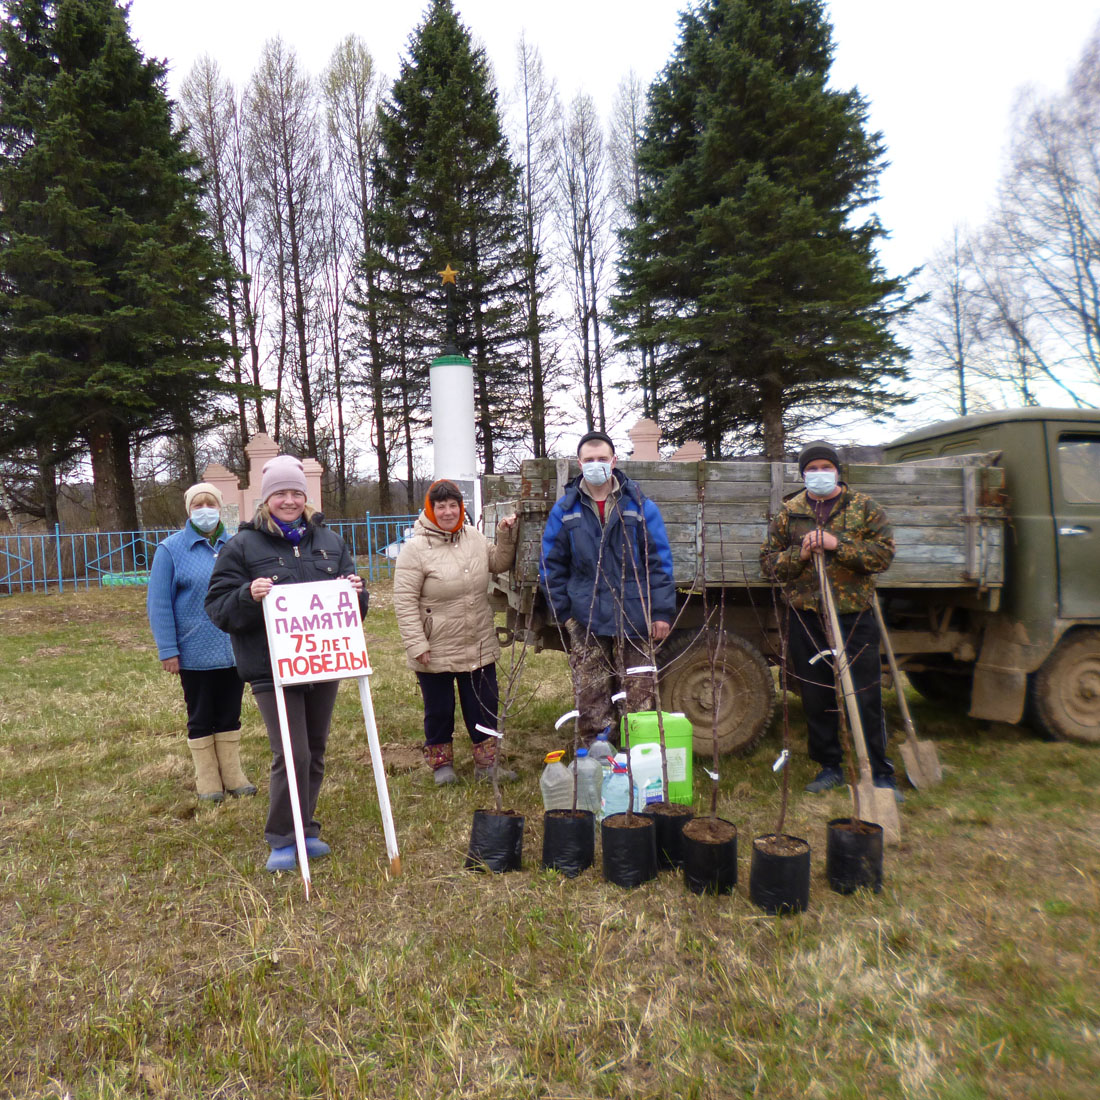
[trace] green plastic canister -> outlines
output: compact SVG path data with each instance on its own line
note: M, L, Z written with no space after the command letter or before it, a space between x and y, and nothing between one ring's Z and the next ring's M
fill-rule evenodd
M692 744L692 725L684 714L679 712L663 712L662 717L664 732L669 784L669 801L691 806L693 801L692 780L693 765ZM623 748L651 742L660 743L660 735L657 712L633 712L624 717L621 728Z

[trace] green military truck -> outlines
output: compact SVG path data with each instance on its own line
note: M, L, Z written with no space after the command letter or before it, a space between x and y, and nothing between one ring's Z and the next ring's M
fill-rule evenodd
M918 691L930 698L956 704L974 717L1016 724L1027 719L1051 737L1100 742L1100 414L1035 408L967 417L905 435L887 446L882 464L846 464L843 475L849 484L874 496L890 514L898 549L892 568L878 578L880 598L899 662ZM716 698L720 752L747 752L764 736L774 709L778 594L759 569L758 552L770 519L785 496L801 488L794 462L628 462L621 466L661 508L672 548L680 608L674 632L658 652L663 708L685 712L694 724L698 750L708 752ZM537 577L542 528L566 481L579 471L575 460L534 460L523 463L519 475L483 479L485 530L494 530L496 516L518 511L520 547L515 570L493 584L497 606L508 611L508 628L538 646L562 648L560 632L548 620Z
M1026 719L1051 737L1100 743L1100 413L1095 411L1030 408L965 417L905 435L884 448L887 462L921 467L969 460L964 457L985 453L1005 472L1005 504L1008 520L1005 548L1005 581L996 607L976 608L937 596L925 599L924 614L951 614L951 645L920 646L921 631L906 644L908 675L915 688L930 698L967 700L972 717L1015 723ZM891 626L904 629L917 623L909 609L888 619Z

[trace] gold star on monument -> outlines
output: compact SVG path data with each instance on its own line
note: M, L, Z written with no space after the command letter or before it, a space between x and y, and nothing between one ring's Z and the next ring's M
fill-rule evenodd
M457 285L456 281L457 271L452 268L449 262L444 270L437 272L441 277L443 285L452 284Z

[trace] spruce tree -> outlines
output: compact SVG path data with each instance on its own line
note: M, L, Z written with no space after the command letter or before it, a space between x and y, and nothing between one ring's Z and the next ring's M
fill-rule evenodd
M714 458L737 442L762 439L768 458L782 457L786 432L813 417L839 409L876 413L901 401L887 383L903 377L906 353L891 337L890 322L910 308L904 299L906 280L885 275L874 249L885 230L865 208L874 201L884 150L881 135L867 132L867 105L857 90L838 90L827 85L834 47L821 0L706 0L681 18L682 35L671 61L651 86L645 132L638 154L643 182L634 225L625 231L617 313L620 331L631 346L659 348L656 372L666 434L676 441L697 437Z
M438 273L449 263L458 271L458 350L474 363L479 440L486 472L492 473L501 444L517 440L530 432L526 377L519 360L524 325L520 310L522 251L518 206L518 171L509 158L492 75L484 50L475 47L448 0L433 0L411 40L408 55L380 113L380 152L375 167L378 208L378 244L366 262L377 275L378 292L405 315L407 340L402 347L404 372L423 374L444 338L444 295Z
M162 62L143 58L131 38L125 10L112 0L58 0L54 3L8 5L0 83L0 322L3 343L0 379L0 423L46 432L60 445L81 441L91 453L97 521L102 528L127 529L138 525L129 453L133 440L176 431L187 438L210 422L224 347L215 299L219 266L200 213L198 168L173 127Z

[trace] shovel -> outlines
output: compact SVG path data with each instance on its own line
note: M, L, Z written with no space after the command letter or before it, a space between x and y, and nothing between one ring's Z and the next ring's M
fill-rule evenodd
M876 593L874 600L874 609L888 661L906 734L906 740L899 746L908 779L914 788L920 790L939 784L942 779L942 771L935 744L927 740L918 740L901 681L893 648Z
M826 618L827 632L830 644L834 650L837 670L859 766L860 775L857 787L852 793L854 805L858 805L861 819L882 826L884 843L897 845L901 840L901 828L895 792L892 788L879 788L874 786L858 706L857 695L851 677L843 636L841 632L832 591L825 570L823 555L814 554Z

